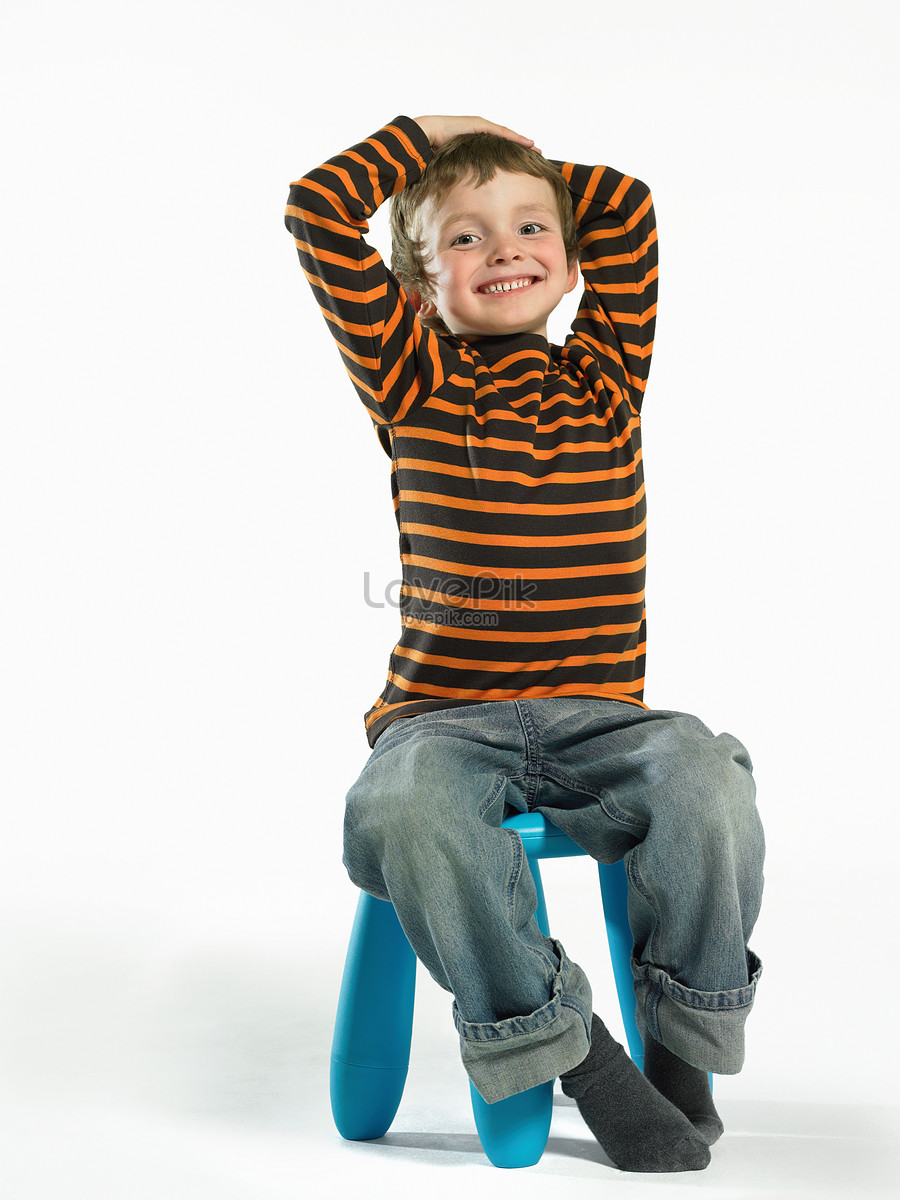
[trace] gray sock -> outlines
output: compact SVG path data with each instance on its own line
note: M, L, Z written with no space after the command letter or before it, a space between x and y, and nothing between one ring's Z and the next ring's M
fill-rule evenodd
M686 1116L708 1144L712 1145L723 1134L724 1126L713 1104L709 1083L708 1073L690 1065L651 1037L646 1036L645 1044L644 1073L657 1090Z
M687 1118L654 1088L611 1035L595 1013L592 1019L590 1052L582 1063L560 1077L563 1092L576 1100L580 1112L591 1131L614 1163L622 1170L638 1172L671 1172L703 1169L711 1162L708 1146Z

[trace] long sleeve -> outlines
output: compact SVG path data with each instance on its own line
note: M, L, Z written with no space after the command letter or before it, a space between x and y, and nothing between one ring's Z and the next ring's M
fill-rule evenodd
M415 405L438 389L444 378L439 338L419 322L412 303L377 251L366 242L367 220L382 202L419 177L432 153L424 132L411 118L400 116L372 136L291 183L284 222L294 238L302 268L338 346L351 379L377 427L403 419Z
M401 634L390 655L385 687L364 716L370 747L392 721L437 709L520 697L587 696L643 706L645 637L644 594L646 539L639 408L651 345L655 279L652 210L646 188L607 169L562 165L575 205L586 290L573 328L562 349L534 331L466 338L439 336L423 326L395 277L365 240L368 217L382 201L419 177L431 158L427 140L416 122L402 117L292 185L286 219L305 271L353 381L391 455L392 488L403 575L400 606Z
M614 393L625 390L634 409L640 410L649 370L655 327L658 271L656 223L650 191L644 183L605 166L590 167L556 161L566 179L572 197L579 243L579 257L585 288L566 348L572 356L582 345L598 358L606 386Z

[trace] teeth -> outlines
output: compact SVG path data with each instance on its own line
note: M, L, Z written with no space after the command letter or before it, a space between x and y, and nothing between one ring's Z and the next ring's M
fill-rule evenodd
M508 291L530 286L532 282L532 277L528 277L513 281L507 281L500 283L489 285L479 290L486 294L491 294L500 291Z

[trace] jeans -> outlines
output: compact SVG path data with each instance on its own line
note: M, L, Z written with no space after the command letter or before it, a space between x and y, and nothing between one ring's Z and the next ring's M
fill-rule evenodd
M713 733L694 716L601 699L553 697L484 702L397 718L381 735L346 801L344 863L355 885L393 904L412 948L438 984L451 993L464 1066L476 1088L489 1104L552 1079L579 1064L588 1053L591 1018L591 985L558 940L542 935L535 920L536 892L520 837L500 824L512 812L536 811L546 816L599 863L624 860L628 881L628 917L635 944L632 959L638 1028L699 1069L726 1074L738 1073L744 1059L744 1023L753 1002L762 964L747 945L762 899L764 843L748 753L736 737Z

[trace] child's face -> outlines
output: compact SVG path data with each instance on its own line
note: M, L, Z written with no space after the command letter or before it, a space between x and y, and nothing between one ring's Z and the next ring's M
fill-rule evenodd
M432 202L423 208L421 232L428 269L435 281L433 298L420 304L419 313L424 319L438 314L451 333L464 337L527 332L546 336L548 316L578 281L578 263L568 266L554 190L547 180L522 173L499 172L480 188L469 182L458 183L437 206ZM485 291L495 284L519 284L507 290Z

